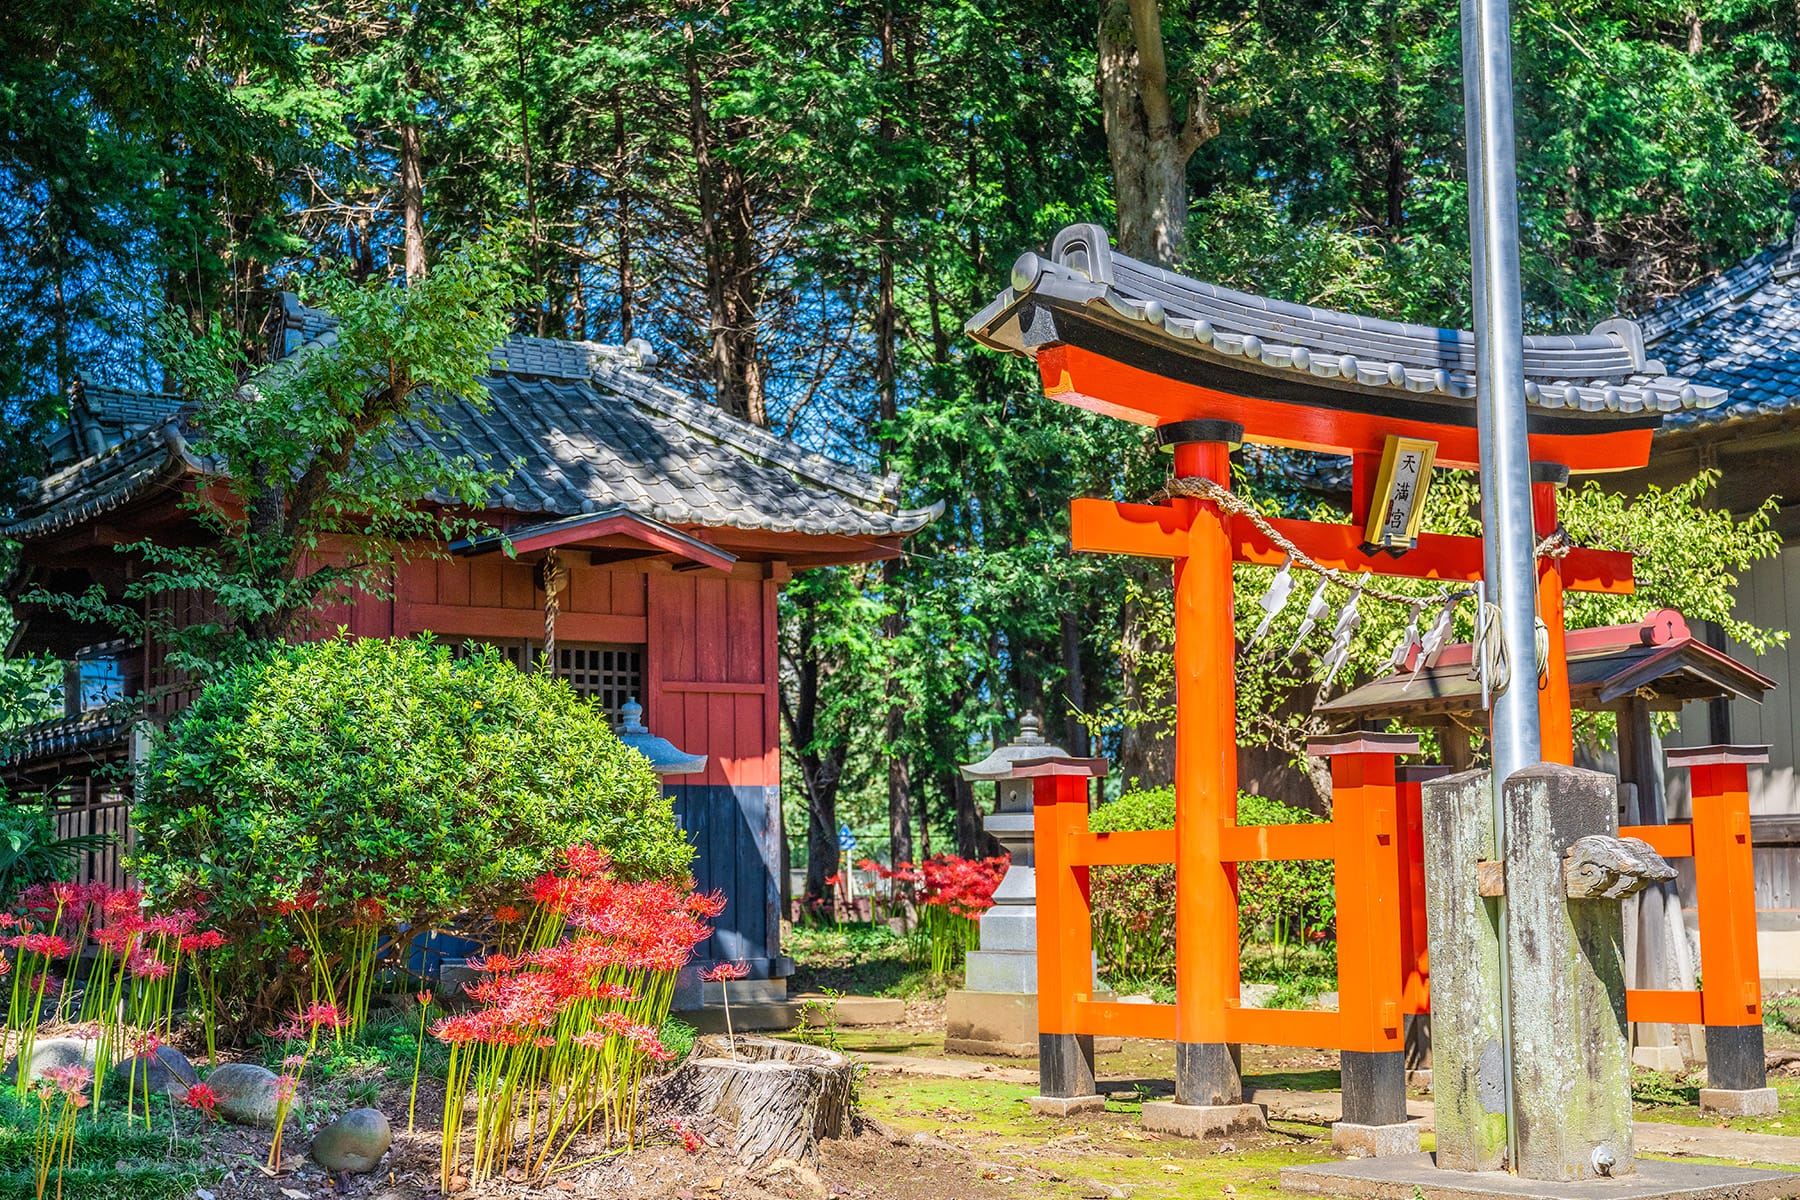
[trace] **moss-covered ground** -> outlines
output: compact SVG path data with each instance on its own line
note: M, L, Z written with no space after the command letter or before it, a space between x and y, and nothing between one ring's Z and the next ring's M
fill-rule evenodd
M984 1178L996 1178L994 1172L1017 1171L1012 1181L1020 1196L1094 1196L1094 1183L1125 1189L1144 1200L1211 1195L1276 1196L1278 1172L1284 1167L1331 1159L1325 1128L1278 1121L1267 1135L1216 1143L1199 1143L1164 1137L1140 1129L1142 1100L1109 1100L1106 1113L1071 1122L1033 1116L1025 1104L1035 1087L979 1080L928 1080L875 1076L864 1080L860 1093L866 1110L897 1132L938 1138L972 1155Z

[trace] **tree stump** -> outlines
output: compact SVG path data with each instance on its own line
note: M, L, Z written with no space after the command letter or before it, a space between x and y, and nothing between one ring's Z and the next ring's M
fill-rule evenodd
M841 1053L819 1046L743 1036L733 1039L712 1035L699 1038L690 1057L656 1087L656 1102L674 1115L716 1127L718 1141L746 1168L756 1168L785 1158L801 1164L816 1159L819 1139L844 1136L850 1115L854 1064Z

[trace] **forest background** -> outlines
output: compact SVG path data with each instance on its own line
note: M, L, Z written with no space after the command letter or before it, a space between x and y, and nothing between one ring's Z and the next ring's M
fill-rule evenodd
M960 325L1005 284L1010 261L1076 220L1108 226L1126 251L1229 286L1395 318L1467 327L1470 316L1457 8L1411 0L1269 4L1240 0L722 1L695 5L564 0L331 0L14 0L0 29L0 378L0 451L13 484L30 476L78 372L121 385L161 384L148 329L170 308L198 329L217 317L252 345L284 278L335 261L361 276L419 277L455 239L507 225L542 299L518 320L525 332L615 342L646 337L682 383L736 415L868 468L900 474L909 504L945 503L944 514L891 563L802 573L787 592L782 628L787 821L815 894L836 865L840 822L880 857L979 848L978 805L954 770L1035 710L1067 748L1117 757L1120 778L1165 778L1158 573L1067 554L1067 499L1077 495L1148 496L1165 469L1139 432L1044 400L1026 366L974 348ZM1527 328L1568 331L1650 305L1788 230L1800 127L1800 12L1790 0L1525 0L1515 7L1520 176ZM1691 617L1729 617L1718 559L1771 553L1771 534L1696 517L1668 526L1595 494L1583 510L1595 532L1664 526L1662 586L1638 603L1681 602ZM1315 688L1305 664L1245 684L1240 727L1285 767ZM1292 462L1239 461L1243 482L1269 508L1312 509L1318 499L1291 485ZM1449 525L1470 522L1465 479L1437 507ZM1392 621L1365 636L1360 666L1378 666Z

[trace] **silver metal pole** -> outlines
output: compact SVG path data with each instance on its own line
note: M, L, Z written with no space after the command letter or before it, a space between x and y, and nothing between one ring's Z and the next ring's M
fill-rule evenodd
M1502 785L1513 772L1539 762L1541 749L1536 686L1536 570L1523 368L1522 321L1511 60L1509 0L1461 0L1467 129L1475 343L1477 363L1481 504L1484 534L1484 571L1489 599L1500 607L1503 640L1511 668L1511 683L1492 703L1490 741L1496 848L1503 860L1506 853ZM1505 1103L1509 1168L1517 1170L1518 1154L1513 1071L1506 901L1498 900Z

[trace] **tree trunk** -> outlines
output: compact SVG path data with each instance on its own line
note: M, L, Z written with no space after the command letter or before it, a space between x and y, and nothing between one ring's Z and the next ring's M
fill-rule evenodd
M785 1159L799 1165L816 1161L821 1139L847 1136L853 1104L854 1065L845 1055L821 1046L759 1038L710 1035L699 1039L691 1056L666 1078L649 1084L646 1098L657 1112L680 1120L725 1149L745 1170L763 1167Z
M421 142L417 123L409 117L400 126L400 178L404 234L404 268L407 281L422 279L426 272L426 256L423 223L424 191Z
M1205 85L1198 84L1185 121L1178 118L1171 106L1158 0L1104 0L1098 26L1098 87L1113 176L1119 247L1128 254L1167 266L1179 261L1185 248L1189 196L1185 169L1195 150L1218 131L1207 107Z
M953 769L944 774L944 790L955 817L958 853L964 858L973 858L981 855L986 836L982 826L981 814L977 806L972 784L961 776L960 772Z
M1064 722L1064 744L1071 753L1079 757L1085 757L1089 754L1087 728L1079 718L1087 709L1085 681L1082 667L1080 615L1073 606L1061 613L1060 622L1062 662L1065 676L1065 693L1068 709Z
M616 88L613 96L615 159L612 183L617 190L616 213L616 228L618 244L618 299L621 345L630 342L634 335L634 284L631 233L631 194L626 182L627 148L622 98Z
M896 667L894 648L905 626L900 606L899 559L884 560L881 569L882 593L891 610L883 618L882 633L887 649L885 752L887 756L888 808L891 865L913 861L909 763L900 745L904 734L905 698ZM881 189L877 240L878 268L874 326L879 462L882 471L892 471L895 446L893 424L897 417L897 316L895 298L895 210L899 199L890 185ZM884 0L879 10L880 70L891 91L895 70L892 6ZM891 152L896 132L888 97L884 96L877 137L884 156ZM891 162L883 161L883 169L892 169Z

